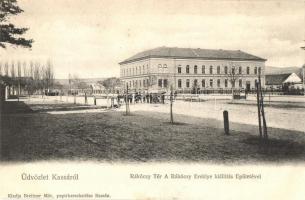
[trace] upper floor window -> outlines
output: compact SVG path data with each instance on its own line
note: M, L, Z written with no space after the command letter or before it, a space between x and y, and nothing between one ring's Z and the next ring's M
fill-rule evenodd
M213 74L213 66L210 66L210 74Z
M205 74L205 65L202 65L202 74Z
M220 79L218 79L217 82L217 87L220 87Z
M241 89L242 85L242 79L239 79L239 86Z
M228 74L228 67L226 65L224 68L224 73L227 74Z
M181 74L182 73L182 69L180 65L178 68L178 74Z
M258 74L261 75L261 67L258 67Z
M233 66L231 70L231 73L234 74L235 74L235 67Z
M242 74L242 67L240 65L239 70L239 74Z
M189 65L187 65L186 68L186 73L189 74Z
M196 64L194 67L194 74L197 74L197 71L198 69Z
M254 74L257 74L257 67L255 67L254 70Z
M220 66L217 66L217 74L220 74Z
M228 79L225 79L225 88L229 87L228 86Z
M250 73L250 67L248 66L246 71L247 71L248 76Z

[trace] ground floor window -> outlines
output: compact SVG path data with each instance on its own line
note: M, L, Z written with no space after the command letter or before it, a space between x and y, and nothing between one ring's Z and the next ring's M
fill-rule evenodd
M213 79L210 79L210 87L213 87Z
M188 78L186 81L186 87L189 88L190 86L190 80Z
M203 79L202 82L202 86L204 89L206 84L205 83L205 79Z
M180 79L178 79L178 88L181 88L182 86L182 80Z
M163 82L163 87L166 88L167 88L168 84L168 83L167 79L164 79Z
M162 87L162 79L159 79L158 82L158 87Z
M218 79L217 82L217 87L220 87L220 79Z
M225 88L229 87L228 86L228 81L229 80L225 79Z
M241 89L242 85L242 79L240 79L239 82L239 86Z

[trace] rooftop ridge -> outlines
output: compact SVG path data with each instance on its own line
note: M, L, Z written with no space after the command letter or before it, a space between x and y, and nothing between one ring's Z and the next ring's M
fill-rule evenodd
M150 58L179 58L196 59L200 58L205 59L214 59L218 60L222 59L239 60L253 60L266 61L266 59L261 58L257 56L250 54L240 50L234 50L212 49L190 48L167 47L161 46L163 47L158 47L140 52L129 58L119 63L119 64L123 64L131 62L145 59Z

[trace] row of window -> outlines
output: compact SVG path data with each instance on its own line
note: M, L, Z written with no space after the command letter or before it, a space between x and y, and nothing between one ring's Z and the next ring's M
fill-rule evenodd
M142 80L134 80L127 82L126 81L126 85L127 85L131 88L135 88L140 87L138 88L144 87L148 87L149 85L149 79L146 79Z
M132 68L125 69L121 69L121 76L126 76L139 75L148 73L148 63L145 68L145 65L141 66L139 66Z
M144 66L133 67L135 68L122 69L121 72L121 76L128 76L139 75L148 73L148 65L142 65ZM228 66L224 66L223 73L224 74L243 74L243 68L240 66L234 66L230 68ZM190 74L190 66L186 64L185 71L183 71L181 65L179 65L177 69L177 74L181 74L185 72L186 74ZM166 73L168 72L168 68L166 64L159 64L158 67L158 72L161 73ZM254 74L261 74L261 67L254 67ZM206 74L206 70L207 70L205 65L201 65L201 74ZM199 70L197 65L196 64L193 68L193 74L198 74L199 72L198 73ZM209 74L214 74L214 68L211 64L208 69L209 70ZM221 74L221 67L217 65L216 70L216 74ZM250 71L250 66L246 67L246 73L248 76L251 72Z
M202 79L200 84L197 79L194 79L192 83L192 85L190 79L186 79L185 84L185 88L194 88L192 87L200 88L200 87L204 88L209 87L213 88L214 86L214 79L210 79L208 80ZM145 79L143 80L133 80L125 83L130 87L133 88L149 87L149 79ZM168 86L168 80L166 79L158 79L158 87L163 88L167 88ZM231 80L227 79L224 79L224 86L225 88L229 87L229 84L234 87L236 86L236 81ZM177 84L178 88L183 88L183 84L182 79L178 79L178 80ZM217 79L215 84L219 89L221 86L221 79ZM239 79L238 82L238 86L241 87L243 86L243 82L242 79Z
M201 87L197 79L194 79L192 85L191 84L189 79L186 79L185 85L185 88L197 87L196 88L200 87L204 88L208 86L207 84L210 84L209 85L209 87L214 87L214 81L213 79L209 79L208 83L205 82L207 81L204 79L201 80ZM229 83L234 87L235 87L235 81L226 79L224 81L224 87L227 88ZM178 88L182 88L182 80L180 79L178 79ZM217 87L221 87L221 80L219 79L216 80ZM238 81L239 87L242 87L243 81L242 83L242 79L239 79Z
M241 66L238 67L234 66L229 69L228 66L224 66L224 74L243 74L243 71ZM254 74L261 74L261 67L255 67L254 70ZM201 67L201 72L202 74L206 74L206 67L207 66L203 65ZM185 73L188 74L190 74L190 66L188 65L186 65L185 69ZM209 66L209 74L214 74L214 68L211 64L211 66ZM193 73L196 74L198 74L198 67L196 64L193 69ZM221 74L221 67L219 66L216 67L216 72L217 74ZM178 74L182 74L182 67L180 66L178 66L177 71ZM246 74L250 74L250 66L246 67Z

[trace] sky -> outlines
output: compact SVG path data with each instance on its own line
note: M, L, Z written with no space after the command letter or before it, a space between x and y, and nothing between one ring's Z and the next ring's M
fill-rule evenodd
M48 59L52 60L56 78L67 78L69 74L74 74L82 78L97 78L119 76L119 62L141 51L162 46L211 49L241 50L260 57L267 59L266 65L282 67L295 66L302 66L305 62L305 51L299 47L305 46L305 11L305 2L301 0L286 1L282 0L271 0L267 1L257 0L248 1L236 0L219 1L197 0L65 0L19 0L18 4L25 12L15 17L10 18L11 23L30 28L25 37L35 39L31 50L18 47L9 47L5 49L0 49L0 59L4 61L35 61L44 62Z

